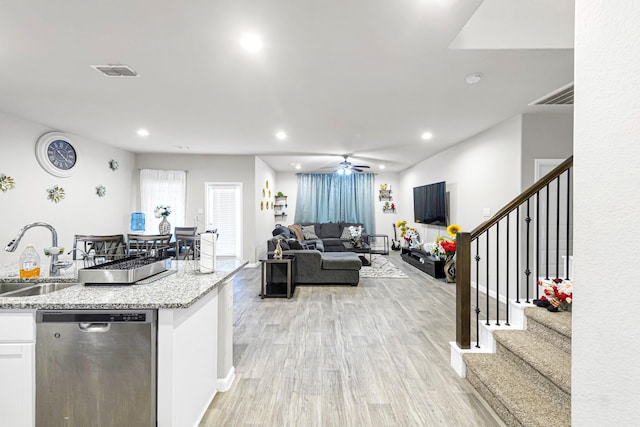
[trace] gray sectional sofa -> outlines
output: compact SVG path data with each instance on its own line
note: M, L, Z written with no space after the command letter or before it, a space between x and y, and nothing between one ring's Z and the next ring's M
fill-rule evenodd
M293 281L296 285L301 284L348 284L353 286L357 286L359 282L359 271L362 264L357 254L350 252L339 253L335 252L324 252L314 249L305 249L301 250L287 250L283 251L283 256L293 256L295 259L293 270ZM282 264L278 265L267 264L267 283L286 283L286 272Z
M293 279L295 284L349 284L355 286L359 283L359 273L362 263L357 254L346 250L344 243L350 240L340 238L345 228L362 225L350 223L308 223L299 225L307 232L307 236L302 235L297 227L276 226L272 233L274 237L267 242L268 256L272 256L279 238L284 256L291 256L295 257L293 272ZM267 283L286 283L286 272L281 265L269 265L267 267ZM313 230L313 235L308 233ZM367 236L363 234L365 241ZM312 229L307 227L313 225Z
M307 231L311 230L310 225L317 238L302 236L301 240L300 236L296 236L292 228L280 225L275 228L272 233L274 237L279 235L283 240L297 239L301 244L316 248L322 252L345 252L346 250L344 243L349 242L349 238L342 238L345 229L347 229L351 226L357 227L363 225L360 223L351 223L342 222L338 223L304 223L298 224L303 230L307 229ZM368 237L366 233L362 233L363 241L368 241ZM272 251L275 249L275 242L272 248L270 245L267 250Z

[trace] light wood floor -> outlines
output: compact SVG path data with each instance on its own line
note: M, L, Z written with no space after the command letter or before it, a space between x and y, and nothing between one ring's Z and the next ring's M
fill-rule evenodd
M292 299L259 299L259 268L245 269L236 276L234 287L234 360L236 379L229 391L217 395L202 420L200 426L461 426L478 427L503 425L478 397L470 385L455 374L449 363L450 348L448 342L455 339L455 285L431 278L402 261L396 251L388 258L409 275L409 279L361 279L359 286L298 286Z

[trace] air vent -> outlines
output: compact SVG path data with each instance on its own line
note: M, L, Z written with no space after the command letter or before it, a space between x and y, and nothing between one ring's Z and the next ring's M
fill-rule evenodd
M530 105L574 105L574 87L573 82L529 104Z
M99 72L108 77L141 77L141 75L127 65L91 65L92 68Z

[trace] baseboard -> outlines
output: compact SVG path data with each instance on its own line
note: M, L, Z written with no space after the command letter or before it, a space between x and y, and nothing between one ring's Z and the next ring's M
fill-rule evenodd
M256 263L247 263L244 268L256 268L260 266L259 262L254 262Z
M225 378L218 378L217 383L217 388L219 392L224 392L230 389L232 385L235 378L235 367L231 366L230 370Z

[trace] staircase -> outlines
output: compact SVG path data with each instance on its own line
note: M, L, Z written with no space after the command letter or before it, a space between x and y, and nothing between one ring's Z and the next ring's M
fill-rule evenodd
M562 312L553 313L538 307L524 308L526 330L493 330L496 348L496 353L466 353L462 355L466 368L466 378L508 426L549 426L558 427L571 426L571 312Z

